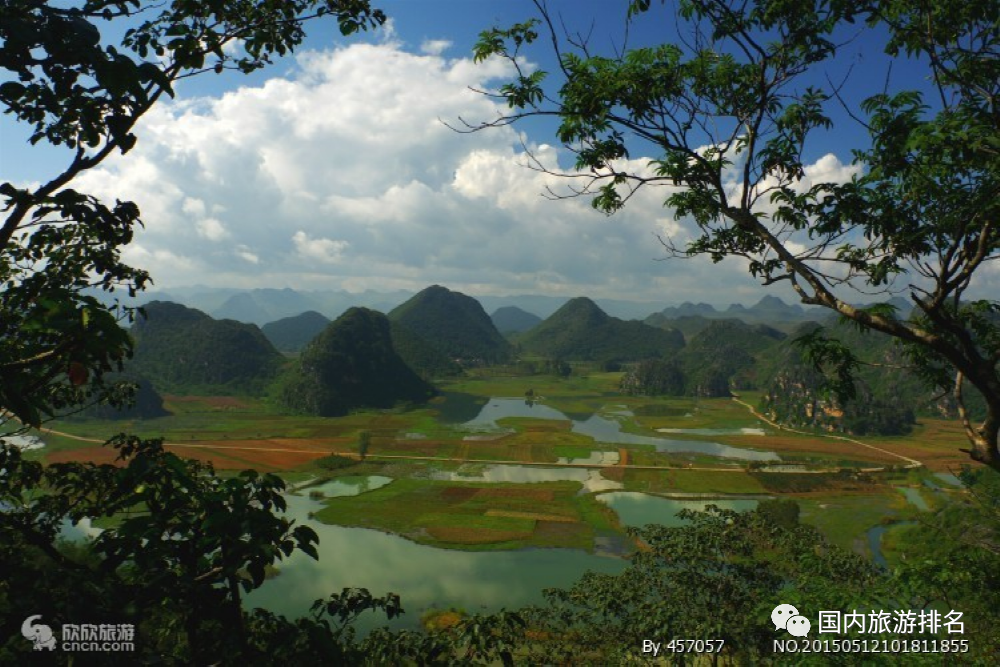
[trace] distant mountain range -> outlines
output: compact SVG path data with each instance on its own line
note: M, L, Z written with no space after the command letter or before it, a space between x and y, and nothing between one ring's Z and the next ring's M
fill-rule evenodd
M332 320L351 307L365 307L387 313L414 296L414 292L405 290L387 291L368 290L356 293L342 290L305 290L266 288L245 289L193 286L143 293L132 299L119 293L118 298L128 305L138 305L155 300L179 303L202 311L220 319L232 319L260 326L309 311L315 311ZM698 317L709 319L738 318L748 323L766 323L772 326L820 319L827 313L821 308L806 308L796 304L788 304L778 297L767 295L751 307L735 304L720 309L710 304L685 302L680 305L663 308L655 302L594 298L594 302L608 315L619 318L645 320L649 325L676 328L670 324L682 317ZM541 319L549 317L568 301L568 297L522 294L506 296L487 295L474 297L487 312L494 313L503 308L512 307ZM908 301L899 297L894 297L888 301L900 308L900 314L905 317L912 309ZM105 302L111 302L114 298L101 290L93 290L92 295ZM506 329L498 327L501 331L512 331L525 329Z
M720 311L710 304L685 302L679 306L665 308L646 319L677 319L683 317L697 316L709 319L737 318L747 323L786 321L801 321L814 320L823 316L820 308L805 308L796 304L789 305L779 298L771 295L766 295L755 305L748 307L738 304L730 305L727 309ZM648 323L656 325L656 321Z

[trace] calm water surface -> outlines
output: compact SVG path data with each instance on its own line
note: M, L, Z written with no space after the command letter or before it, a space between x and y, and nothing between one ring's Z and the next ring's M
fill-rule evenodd
M715 505L721 508L738 511L746 511L754 509L759 501L750 499L712 499L682 500L665 498L638 492L612 492L599 495L598 499L612 507L618 514L624 525L638 527L653 523L668 526L682 526L688 522L678 517L677 513L684 509L703 511L707 505Z
M874 563L882 567L889 567L881 547L883 536L888 529L894 526L903 525L914 525L916 521L899 521L886 524L881 524L874 526L868 530L866 534L868 545L872 555L872 559Z
M393 481L391 477L374 476L344 476L319 484L299 487L299 493L311 493L318 492L329 498L336 497L353 496L382 487Z
M927 511L930 509L926 501L921 494L919 489L908 487L897 487L900 492L905 496L908 502L912 504L920 510Z
M964 486L961 480L955 475L951 473L946 473L941 472L935 473L935 477L936 477L947 484L958 487Z
M624 485L618 482L604 478L599 470L567 467L520 466L505 464L490 464L492 465L463 467L456 471L436 471L431 474L431 478L437 480L475 482L505 482L528 483L558 481L576 481L582 483L584 492L592 492L619 489Z
M625 568L626 560L567 549L535 549L500 552L467 552L439 549L414 543L400 537L367 529L332 526L308 519L308 512L320 509L323 504L306 496L289 495L287 516L314 528L319 536L319 560L315 561L300 552L277 564L281 573L246 598L247 606L262 607L291 618L304 616L314 600L349 587L364 587L377 596L390 592L399 594L405 615L388 623L384 616L369 615L358 620L357 628L362 632L384 625L395 628L413 628L418 626L421 613L432 608L460 607L471 613L512 609L543 602L542 589L550 587L570 587L586 570L616 574Z
M479 410L475 417L459 423L470 429L492 430L500 428L496 421L506 417L522 417L549 420L572 421L572 431L592 438L596 441L605 443L651 445L659 452L670 453L674 452L693 453L744 460L761 461L779 461L780 457L775 452L745 449L712 442L685 440L640 435L623 432L619 420L595 414L583 420L572 419L560 411L540 403L531 403L519 398L491 398ZM441 412L442 419L448 419L449 412L443 408Z

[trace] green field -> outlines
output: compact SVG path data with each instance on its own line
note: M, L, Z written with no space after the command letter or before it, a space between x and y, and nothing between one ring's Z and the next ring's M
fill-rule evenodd
M865 539L865 533L873 526L886 522L911 518L916 515L909 507L902 497L891 489L885 489L882 493L847 496L838 496L803 499L799 500L801 510L800 521L815 526L833 543L846 549L850 549L862 553L869 553Z
M856 475L854 469L873 466L871 451L815 433L772 432L770 436L670 434L673 439L714 440L734 446L778 451L784 462L846 472L817 474L760 471L742 461L688 453L657 453L651 446L602 443L572 430L572 419L584 420L594 413L620 421L622 432L655 437L657 428L733 429L761 427L759 419L740 404L728 399L626 397L616 393L621 374L597 372L567 378L496 376L480 368L470 376L442 384L443 394L420 408L405 410L363 411L336 418L284 415L262 399L219 397L166 397L171 416L145 421L62 420L51 427L72 436L102 440L123 430L198 449L177 447L174 451L211 461L217 468L279 470L290 484L342 475L382 474L396 479L389 486L354 497L331 499L317 516L325 522L368 527L399 534L421 543L456 549L505 549L529 547L593 548L595 536L621 533L613 513L591 494L578 495L580 483L497 484L427 480L432 470L457 470L501 460L552 465L561 458L586 459L596 452L620 452L626 465L604 468L601 477L619 483L624 490L663 494L750 494L794 497L801 503L803 521L815 525L836 543L866 554L865 531L885 521L909 518L918 513L892 485L920 487L926 470ZM496 432L476 440L452 415L474 415L492 397L522 398L529 389L538 403L562 412L568 419L501 418ZM948 423L928 421L907 437L865 439L882 448L928 458L938 470L960 455L951 441L956 432ZM61 460L93 456L100 444L45 433L46 449L29 452L28 457ZM360 432L372 434L368 461L348 461L344 470L326 470L316 463L331 453L355 459ZM933 509L948 501L950 494L921 494ZM893 528L884 540L890 555L897 530ZM740 397L753 405L758 398L748 394ZM899 461L885 456L882 465Z
M525 484L493 484L401 479L379 489L355 496L330 499L315 516L318 520L332 524L372 528L398 534L423 544L459 549L501 549L531 547L560 547L592 550L597 533L617 530L617 523L612 512L589 495L579 496L580 484L573 482L560 482Z
M624 471L623 480L626 490L655 493L708 493L731 494L750 494L767 493L767 489L763 486L751 475L742 470L720 473L695 470L671 470L667 471L634 469Z

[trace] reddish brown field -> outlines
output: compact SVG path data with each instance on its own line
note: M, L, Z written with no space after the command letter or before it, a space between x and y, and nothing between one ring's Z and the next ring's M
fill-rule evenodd
M440 491L440 496L444 499L450 502L461 502L469 499L477 495L479 489L472 487L447 487Z
M902 442L873 442L873 444L921 461L931 470L940 471L957 470L961 465L968 464L976 465L962 449L968 449L970 445L959 422L955 420L933 419L920 419L913 433Z
M959 450L969 446L959 422L950 420L921 418L911 434L903 438L882 438L862 435L856 439L897 455L914 459L922 463L931 470L952 470L971 462L968 455ZM849 442L832 438L800 436L779 433L758 438L739 436L720 437L719 441L736 446L748 446L777 451L822 453L856 460L867 461L883 465L904 463L900 458Z
M298 438L294 439L282 439L203 441L194 446L181 443L172 444L168 443L166 447L180 455L210 461L218 468L263 467L275 470L289 469L308 463L320 457L335 453L342 453L350 439L344 438L331 438L321 439Z
M311 462L324 455L323 453L280 452L264 451L213 449L204 449L194 452L180 448L174 448L175 453L186 457L209 461L217 468L226 469L242 469L246 468L263 469L277 471L290 469Z
M900 458L848 442L829 438L774 434L760 437L736 436L724 436L717 438L720 442L739 447L750 447L781 452L819 453L881 464L895 464L901 462ZM892 447L880 444L876 446L894 452ZM857 439L867 442L865 438Z
M353 441L349 438L336 438L314 439L302 438L296 439L227 440L200 441L196 443L166 443L165 448L181 456L211 463L218 469L237 469L252 468L279 470L294 468L333 453L342 453L347 449L346 445ZM115 449L99 446L54 452L46 457L49 463L69 461L88 461L96 463L113 463L116 456Z
M85 447L77 449L59 451L46 454L45 459L47 463L82 462L92 462L98 464L110 464L121 465L121 462L116 461L118 453L114 448L97 445L90 447Z
M238 456L235 452L229 453L213 449L173 448L173 452L183 457L209 463L218 470L229 470L260 469L272 472L271 466L263 466L252 458L245 458Z

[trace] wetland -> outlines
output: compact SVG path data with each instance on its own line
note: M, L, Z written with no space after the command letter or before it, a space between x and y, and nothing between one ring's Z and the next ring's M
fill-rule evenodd
M960 489L950 468L901 470L893 456L812 434L783 433L764 425L743 406L726 399L623 397L614 391L618 374L595 373L579 379L484 377L457 380L427 406L403 410L361 411L337 419L281 415L260 399L217 400L211 397L168 397L171 416L127 424L131 429L165 435L168 449L208 461L222 472L250 467L279 474L288 482L288 516L315 529L320 537L318 561L298 552L277 564L276 573L246 601L292 617L305 614L312 600L346 586L365 586L375 594L392 591L401 595L407 612L390 626L414 628L423 614L455 607L473 613L540 603L544 587L568 587L586 571L619 573L636 546L626 529L647 524L683 525L676 513L711 506L749 511L763 498L795 498L802 508L801 521L817 526L832 541L884 564L897 556L882 534L905 528L923 510ZM47 445L24 455L49 460L101 460L100 439L123 425L95 420L68 420L39 435ZM924 451L941 456L937 443L901 438L897 444L911 455ZM65 532L76 539L99 531L87 519ZM362 458L358 448L361 433L368 433L369 447ZM377 621L367 617L358 622L364 632ZM531 388L533 400L521 396Z

